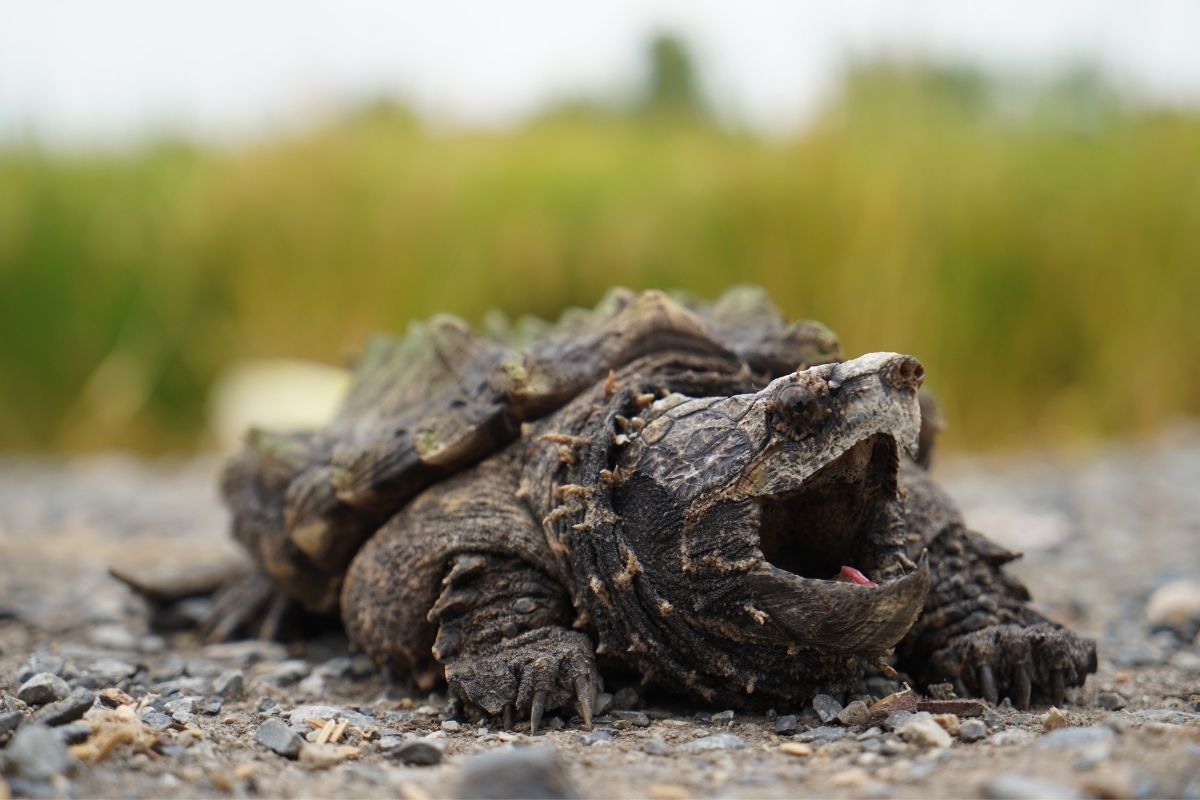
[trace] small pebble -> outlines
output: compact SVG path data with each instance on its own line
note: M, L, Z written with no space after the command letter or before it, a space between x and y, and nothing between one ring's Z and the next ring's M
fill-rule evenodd
M773 728L775 733L779 735L790 735L795 733L798 728L798 720L796 715L781 715L775 719Z
M937 714L932 716L935 721L952 736L957 736L959 732L961 723L958 716L954 714Z
M317 745L309 744L303 746L300 751L298 760L300 765L308 769L321 770L330 768L344 761L345 757L337 748L331 745Z
M151 728L158 731L163 731L175 724L176 721L171 716L149 707L141 716L142 721Z
M797 733L797 738L802 741L809 742L833 742L846 736L847 732L844 727L838 726L823 725Z
M812 754L813 750L810 745L798 742L785 742L778 747L784 753L795 756L808 756Z
M387 753L390 757L404 764L412 766L432 766L441 762L443 755L443 749L432 741L425 739L416 739L407 741Z
M454 720L444 720L440 726L443 731L450 732L457 732L462 728L461 723Z
M299 735L280 720L276 718L269 718L261 724L254 734L254 740L280 755L292 759L297 758L303 745L303 741Z
M951 735L926 712L915 714L896 729L897 733L906 741L922 747L942 748L950 746L952 742Z
M960 722L958 735L960 740L967 743L979 741L987 736L987 727L984 722L978 719L969 719Z
M1041 720L1043 731L1049 732L1061 729L1067 727L1069 724L1067 719L1057 707L1051 706Z
M39 721L51 726L63 725L79 719L89 710L93 707L97 695L89 689L83 688L77 688L65 698L44 707L37 716Z
M711 720L712 724L717 725L727 725L732 723L735 717L735 712L732 710L725 710L712 715Z
M822 723L828 723L834 721L843 710L841 703L831 696L826 694L818 694L813 699L812 706L818 717Z
M1200 582L1183 579L1166 583L1156 589L1147 600L1146 609L1146 616L1151 625L1165 627L1181 632L1194 631L1192 627L1200 618Z
M1126 707L1127 703L1126 699L1120 694L1113 692L1102 692L1096 698L1097 704L1100 708L1110 711L1115 711L1120 710Z
M745 747L745 742L737 735L730 733L718 733L693 740L681 746L682 750L689 752L701 752L705 751L739 749Z
M847 726L859 726L865 724L869 716L869 712L867 704L860 700L855 700L847 705L837 716L838 721Z
M612 710L609 715L615 720L624 722L637 727L649 727L650 723L649 717L645 713L640 711L624 710Z
M124 691L115 687L108 687L98 692L98 697L102 705L111 708L116 708L125 705L130 705L135 702L134 698Z
M905 710L897 710L888 715L881 725L886 730L894 730L908 721L913 716L912 712Z
M637 690L632 687L624 687L616 692L613 696L613 707L618 710L631 710L637 708L641 705L641 698Z
M66 681L51 672L42 672L34 675L24 682L17 691L17 697L23 702L32 706L39 706L66 698L71 690Z
M613 695L602 692L597 695L594 711L594 716L601 716L609 712L613 705Z
M585 745L593 745L599 742L611 742L616 732L610 728L596 728L590 731L580 734L578 738Z
M235 697L241 694L244 688L244 675L242 671L237 669L224 672L215 679L213 683L213 692L217 695L223 698L228 698Z

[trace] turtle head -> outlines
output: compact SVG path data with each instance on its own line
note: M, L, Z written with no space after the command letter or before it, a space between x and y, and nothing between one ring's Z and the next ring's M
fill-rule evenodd
M627 477L614 495L614 507L622 517L626 534L657 590L675 607L686 608L691 626L726 631L729 637L830 656L881 654L896 644L915 622L929 587L929 569L906 558L907 535L898 482L899 458L916 452L921 421L917 394L925 372L916 358L893 353L873 353L845 362L820 365L776 379L758 393L714 398L666 397L646 411L647 425L620 456Z

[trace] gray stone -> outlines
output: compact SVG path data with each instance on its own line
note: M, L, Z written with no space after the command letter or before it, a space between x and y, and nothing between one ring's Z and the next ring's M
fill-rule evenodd
M745 747L745 742L737 735L730 733L720 733L693 740L682 745L680 749L689 752L701 752L705 751L739 749Z
M818 717L822 723L828 723L834 721L843 710L841 703L830 695L824 694L818 694L813 699L812 706Z
M613 707L618 710L631 710L637 708L641 705L641 698L637 690L632 687L624 687L616 692L613 696Z
M798 726L798 720L796 715L781 715L774 720L774 732L779 735L790 735L796 733Z
M1081 797L1080 793L1073 787L1034 777L1016 774L1008 774L989 780L983 787L983 796L992 800L1039 800L1043 798L1076 798Z
M905 710L898 710L889 714L883 722L882 727L886 730L894 730L905 723L912 716L912 712Z
M24 682L17 691L17 698L31 706L39 706L66 698L71 690L66 681L51 672L42 672L34 675Z
M796 738L804 742L828 742L835 741L842 738L847 735L846 729L840 726L830 726L826 725L809 729L798 733Z
M735 717L735 712L732 710L725 710L712 715L711 719L711 723L715 725L727 725L732 723Z
M584 744L589 746L600 742L611 742L616 732L610 728L596 728L593 730L580 734L578 738Z
M71 770L76 764L61 737L48 726L38 723L32 723L19 728L4 751L5 773L32 781L45 781Z
M438 740L422 739L411 739L405 741L393 749L389 750L388 756L410 766L431 766L440 763L443 757L443 747Z
M1120 694L1113 692L1101 692L1096 699L1097 705L1104 710L1113 711L1121 710L1126 707L1127 703L1126 699Z
M498 800L512 798L529 798L533 800L572 800L580 795L571 782L562 761L553 749L544 747L524 748L502 748L471 757L464 762L455 796L459 798L479 798L483 800Z
M83 688L77 688L65 698L45 706L36 716L39 721L51 726L63 725L78 720L89 710L93 707L96 697L95 693L89 689Z
M597 695L594 712L594 716L601 716L609 712L613 705L613 695L602 692Z
M1085 727L1068 727L1052 731L1040 737L1036 745L1038 749L1073 749L1099 742L1107 743L1115 740L1116 735L1110 727L1100 725Z
M142 713L141 717L143 722L153 729L160 731L165 730L175 724L175 720L169 715L152 708L148 708Z
M960 722L959 737L961 741L970 743L978 741L986 737L988 733L987 727L984 722L978 719L968 719Z
M215 715L219 713L223 706L223 701L221 697L215 696L205 699L198 707L199 711L207 715Z
M200 697L190 695L177 698L163 704L162 710L173 717L177 715L192 715L195 713L197 702L203 699Z
M301 737L279 719L275 718L269 718L259 726L254 735L254 740L280 755L293 759L297 758L303 744Z
M239 696L242 692L244 688L244 675L242 670L234 669L222 673L213 681L213 692L217 695L223 698L229 698Z
M865 724L869 716L868 707L866 703L860 700L855 700L847 705L837 716L838 721L847 726L859 726Z
M637 727L649 727L650 723L649 717L645 713L640 711L624 710L611 710L610 715L615 721L622 721Z

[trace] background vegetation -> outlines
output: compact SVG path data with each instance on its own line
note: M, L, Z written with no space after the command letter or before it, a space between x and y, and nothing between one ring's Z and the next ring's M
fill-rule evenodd
M881 62L852 68L839 93L806 130L781 138L734 131L709 119L691 81L685 54L660 41L658 64L642 96L623 107L564 104L509 132L434 131L395 105L379 104L308 133L225 148L163 141L120 152L43 152L30 143L0 150L0 448L63 449L127 446L153 451L204 446L208 388L227 365L246 358L283 356L347 362L368 333L448 310L477 323L490 308L552 317L569 304L591 305L610 285L680 287L711 297L733 283L761 283L791 316L818 318L840 332L847 354L890 348L922 357L951 424L949 439L956 446L1008 446L1143 431L1175 415L1200 413L1200 114L1131 104L1084 71L1030 87L963 70Z

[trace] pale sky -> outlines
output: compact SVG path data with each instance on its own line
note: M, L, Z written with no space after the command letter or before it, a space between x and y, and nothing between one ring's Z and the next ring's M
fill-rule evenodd
M832 88L845 61L881 53L934 56L1029 74L1082 62L1099 64L1123 84L1165 101L1200 103L1200 3L1186 0L1006 0L997 3L962 0L852 0L834 3L763 0L609 0L585 4L557 0L340 2L281 0L0 0L0 137L33 135L53 143L109 143L167 132L223 138L269 132L367 97L391 94L439 122L491 126L510 124L552 99L575 95L618 96L638 82L645 42L658 29L678 33L693 47L709 96L727 118L772 131L800 125Z

